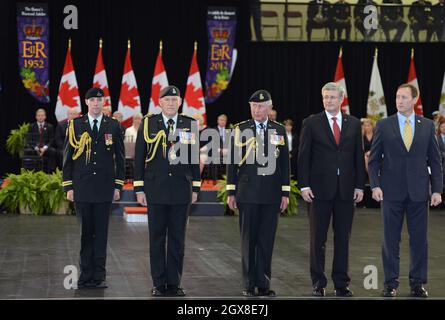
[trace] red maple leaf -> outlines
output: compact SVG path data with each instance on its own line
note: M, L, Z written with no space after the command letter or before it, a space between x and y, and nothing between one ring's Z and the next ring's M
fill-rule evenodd
M159 83L155 83L157 84L152 85L152 88L151 97L153 101L155 106L159 106L159 97L161 89L161 85Z
M79 105L76 99L73 99L79 95L78 92L77 87L74 87L70 89L70 84L66 81L61 84L61 86L59 92L59 96L62 102L62 106L63 105L71 107L75 107Z
M124 106L133 107L138 107L139 103L137 99L135 99L139 96L136 86L131 89L129 89L129 85L126 83L124 83L121 89L120 100Z
M201 100L199 99L203 97L202 93L201 88L195 88L193 84L194 83L191 83L187 85L186 94L186 99L188 106L195 107L193 108L199 109L203 107L202 98Z

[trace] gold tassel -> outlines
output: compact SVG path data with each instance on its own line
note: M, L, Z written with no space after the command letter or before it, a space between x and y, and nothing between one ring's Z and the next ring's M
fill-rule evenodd
M91 147L92 139L88 133L84 132L81 136L79 140L76 139L73 120L71 120L69 124L68 134L69 136L69 142L71 146L75 149L72 159L75 160L79 158L85 150L86 154L86 163L87 165L90 161L91 153Z
M235 146L242 148L243 147L248 146L246 152L246 153L240 162L239 165L240 166L246 161L253 148L257 149L256 148L256 141L255 137L252 137L248 139L245 143L240 142L239 138L240 134L240 130L239 127L236 127L235 130L235 135L234 140Z
M149 145L149 148L147 156L146 163L151 161L154 157L156 153L158 147L161 140L162 138L163 155L165 159L166 157L166 151L167 147L166 138L166 134L164 130L159 131L154 138L151 139L149 136L148 123L149 118L148 120L147 116L144 120L144 138L145 142ZM151 147L154 145L154 148Z

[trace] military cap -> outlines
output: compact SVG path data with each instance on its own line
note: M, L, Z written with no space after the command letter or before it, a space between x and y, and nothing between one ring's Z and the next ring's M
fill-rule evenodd
M104 93L102 89L94 87L95 88L90 88L87 92L85 96L85 99L89 99L95 97L104 97Z
M162 98L166 96L176 96L180 97L180 92L178 88L175 86L171 85L161 90L159 97L160 98Z
M254 102L259 103L271 100L271 96L269 92L265 90L259 90L255 92L254 92L249 99L249 102Z

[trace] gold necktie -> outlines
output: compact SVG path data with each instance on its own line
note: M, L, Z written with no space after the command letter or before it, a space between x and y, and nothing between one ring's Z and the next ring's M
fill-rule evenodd
M412 144L413 138L413 132L412 127L410 124L410 123L409 119L406 119L404 129L403 136L403 140L407 150L409 151Z

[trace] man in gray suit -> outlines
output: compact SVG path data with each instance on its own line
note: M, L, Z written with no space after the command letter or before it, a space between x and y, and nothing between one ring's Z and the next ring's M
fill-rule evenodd
M377 123L369 160L368 168L373 196L376 201L381 201L384 232L384 237L382 247L382 255L385 278L383 297L396 297L399 283L399 246L404 216L406 215L409 236L410 258L409 284L411 288L411 296L427 298L428 294L423 286L427 281L428 244L427 240L428 204L429 200L432 206L436 206L441 203L441 195L443 186L441 158L435 133L434 124L431 120L415 115L414 108L419 96L418 89L410 84L403 84L397 90L396 99L397 113ZM428 167L432 170L430 176Z

